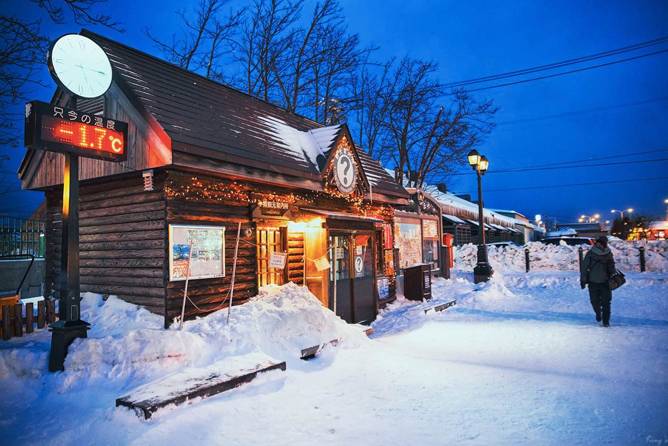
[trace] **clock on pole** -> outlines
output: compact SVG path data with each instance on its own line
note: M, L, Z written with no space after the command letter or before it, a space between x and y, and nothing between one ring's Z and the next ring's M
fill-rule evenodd
M113 80L112 65L104 50L90 38L76 34L66 34L57 39L50 47L48 57L48 67L53 78L64 94L54 96L54 101L49 104L37 101L26 103L25 124L25 144L28 149L63 153L65 158L63 174L62 227L59 284L59 320L51 325L52 339L49 360L49 371L63 370L65 357L69 346L74 339L87 337L87 331L90 325L81 319L80 309L79 254L79 223L78 219L79 183L79 156L99 159L109 163L126 160L127 124L98 114L76 109L78 99L92 99L102 97L109 89Z
M79 97L86 98L95 98L103 95L110 87L112 80L112 69L110 61L102 48L92 40L79 34L66 34L57 39L52 45L49 51L48 60L49 69L53 78L62 88Z

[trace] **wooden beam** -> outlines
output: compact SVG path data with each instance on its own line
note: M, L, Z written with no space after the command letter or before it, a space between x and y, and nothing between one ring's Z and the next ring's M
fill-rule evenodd
M233 374L222 372L217 372L215 366L204 368L195 373L186 371L177 373L136 388L129 394L116 399L116 407L123 406L134 410L138 415L148 419L159 409L172 404L179 405L195 398L204 398L230 390L250 382L260 374L275 370L286 371L286 362L279 363L268 361L264 362L250 367L244 368Z

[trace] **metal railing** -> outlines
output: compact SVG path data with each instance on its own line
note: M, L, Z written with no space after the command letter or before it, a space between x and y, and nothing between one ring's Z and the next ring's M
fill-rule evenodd
M23 219L12 217L0 216L0 256L30 255L40 258L44 257L45 251L45 226L44 222L39 220Z

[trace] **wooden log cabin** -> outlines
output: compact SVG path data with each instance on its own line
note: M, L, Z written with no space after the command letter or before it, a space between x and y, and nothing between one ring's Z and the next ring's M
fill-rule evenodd
M260 286L291 281L308 287L323 303L349 322L373 321L380 305L393 299L395 291L393 225L394 207L408 204L409 195L381 166L355 145L346 125L325 126L96 34L85 30L80 33L98 43L109 57L113 71L112 87L101 98L77 100L61 89L56 90L51 103L129 123L127 159L119 163L83 158L80 162L80 291L114 295L164 316L166 327L180 314L186 275L189 279L185 317L207 314L227 305L234 268L234 304L240 304L256 294ZM63 158L62 154L28 149L19 170L23 188L46 192L47 293L58 296ZM286 252L285 267L271 266L280 261ZM238 239L236 269L233 261Z

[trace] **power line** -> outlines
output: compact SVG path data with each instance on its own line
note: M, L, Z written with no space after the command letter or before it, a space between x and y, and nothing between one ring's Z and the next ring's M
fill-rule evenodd
M550 166L527 168L499 170L490 171L486 172L495 174L502 173L513 173L535 171L556 170L578 168L582 168L617 165L638 164L654 162L668 161L668 158L657 158L659 159L635 160L619 161L615 162L601 163L597 163L578 165Z
M668 152L667 148L658 150L646 151L632 153L585 159L551 163L513 168L494 170L490 170L486 172L487 174L502 173L513 173L543 170L554 170L574 168L580 168L615 165L622 165L653 162L668 161L668 158L662 158L643 160L631 160L603 163L590 163L594 161L626 157L645 153L664 152ZM454 176L469 175L471 172L455 172L448 175ZM588 163L586 164L575 164L577 163Z
M578 110L549 115L547 115L531 118L524 118L513 120L497 122L497 126L501 126L522 123L532 122L552 119L573 116L610 110L630 107L652 103L666 101L668 101L668 97L661 97L652 99L608 106L595 107L590 109Z
M644 48L662 43L668 41L668 36L664 36L655 39L615 49L576 58L564 60L563 61L526 68L498 74L489 75L461 81L447 83L442 86L449 88L486 82L518 76L580 63L595 60Z
M534 186L491 189L484 190L487 192L499 192L504 191L525 190L544 189L559 188L583 186L596 185L623 183L635 182L664 180L668 179L668 175L663 177L651 177L631 179L615 180L592 182L574 183L554 185Z
M489 86L466 90L466 92L474 92L498 88L531 82L539 80L542 80L575 73L594 69L621 63L627 62L668 52L668 49L664 49L656 51L613 61L566 71L532 78L498 84Z
M510 169L519 169L526 168L543 167L563 165L581 163L585 163L593 161L605 160L618 158L622 158L645 154L661 152L668 152L668 149L658 149L654 150L648 150L644 151L630 152L622 154L611 155L600 157L592 157L585 159L556 162L534 165L526 166L522 166L514 168L507 168Z

